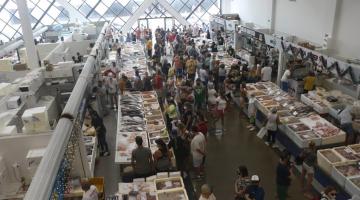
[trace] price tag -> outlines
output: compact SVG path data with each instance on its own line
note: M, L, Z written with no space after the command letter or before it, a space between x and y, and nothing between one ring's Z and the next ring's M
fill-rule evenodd
M296 108L294 106L289 106L291 107L288 109L293 110Z
M295 111L294 110L293 115L297 116L295 115L298 115L298 113L299 112Z
M280 95L282 93L279 91L275 94Z
M285 103L284 102L283 107L285 107L289 104Z

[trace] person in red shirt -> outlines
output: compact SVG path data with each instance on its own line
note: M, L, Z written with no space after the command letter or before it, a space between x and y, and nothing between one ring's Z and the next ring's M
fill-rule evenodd
M159 70L157 70L157 72L153 80L153 84L154 88L157 93L159 102L161 107L162 107L163 103L163 77L161 75L161 71Z
M173 66L175 66L176 72L176 76L179 77L183 75L183 67L181 63L181 60L179 55L176 55L173 60Z
M208 127L207 122L204 117L201 113L198 113L197 115L198 117L196 125L196 130L199 132L203 133L205 137L206 138L208 131Z

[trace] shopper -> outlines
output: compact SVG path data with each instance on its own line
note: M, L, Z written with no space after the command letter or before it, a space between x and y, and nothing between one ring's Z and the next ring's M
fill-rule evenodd
M147 52L148 58L151 58L152 56L152 50L153 46L152 43L152 39L151 38L147 40L146 45Z
M137 91L142 91L143 89L143 81L142 81L138 70L135 71L134 86L134 90Z
M314 72L310 71L308 75L304 78L304 93L307 93L308 91L312 91L314 88L316 78Z
M211 189L209 185L207 184L205 184L201 186L201 194L199 200L216 200L216 198Z
M235 57L235 50L234 49L230 44L227 50L228 55L231 57Z
M265 200L265 193L264 189L260 186L260 179L258 175L254 175L252 176L251 177L251 184L246 188L245 193L245 199L248 200Z
M153 159L151 151L149 148L143 146L143 140L141 136L136 136L135 141L137 145L137 148L132 151L131 163L133 167L134 171L134 177L137 178L144 178L149 176L152 175L153 171Z
M197 68L197 62L193 56L190 56L190 59L186 61L185 67L186 67L187 76L188 76L187 78L192 81L196 80L195 79Z
M110 104L116 111L117 107L117 84L113 77L109 77L109 80L107 84L107 89L110 100Z
M171 170L172 166L171 160L172 156L172 152L168 150L168 148L165 142L161 139L157 139L155 142L158 148L159 149L155 151L153 155L155 168L156 172L167 172Z
M145 74L143 80L143 91L151 91L152 89L152 85L151 80L152 82L150 75L149 77L148 72L145 72Z
M248 113L250 125L246 128L249 128L250 131L254 131L256 129L255 122L256 110L255 103L256 99L254 94L252 93L250 96L248 104Z
M331 186L327 186L323 192L321 194L321 199L319 200L335 200L336 198L337 192L335 187Z
M200 79L204 86L207 86L208 82L208 71L206 70L206 66L203 64L199 71L199 75Z
M277 166L276 173L276 179L277 191L277 195L279 200L286 200L286 199L288 195L288 191L291 181L291 174L289 160L288 161L289 157L286 155L284 154L280 156L280 160Z
M196 125L197 131L202 132L206 139L208 132L208 128L207 121L205 119L204 115L199 112L198 112L197 116Z
M276 147L275 143L276 139L277 129L278 129L278 125L280 122L279 117L277 113L277 109L275 108L273 108L267 118L266 126L267 132L267 138L266 145L269 145L273 147L274 148Z
M154 88L158 96L159 103L162 108L163 105L164 91L164 87L163 78L161 74L161 71L159 70L157 70L157 72L153 80L153 82Z
M225 130L225 129L224 125L225 127L224 117L225 111L227 104L225 97L225 96L226 95L222 94L218 96L216 100L217 104L217 110L216 108L217 112L218 118L216 121L220 119L221 121L221 130L223 134Z
M266 81L271 81L272 70L271 66L267 65L261 69L261 81L268 82Z
M248 169L247 170L246 166L239 166L237 172L238 177L235 182L235 200L245 200L245 193L246 189L251 183L250 176L249 178Z
M196 84L193 89L194 91L195 109L196 111L200 111L205 107L206 95L206 91L205 87L202 83L200 79L199 78L196 80Z
M314 142L312 140L309 144L309 147L302 152L300 156L300 157L303 161L302 169L301 180L302 186L306 194L307 193L311 193L313 177L314 177L314 167L317 159L316 158L316 147ZM305 182L306 179L306 184Z
M170 131L172 130L172 126L171 123L173 120L177 120L178 116L176 105L173 99L171 98L170 97L167 101L167 105L165 107L165 114L167 125L168 130Z
M97 189L95 185L91 185L89 182L89 181L86 180L81 182L81 185L83 192L82 200L98 200L98 193Z
M94 109L90 106L88 106L88 111L90 115L91 119L91 123L94 128L95 128L100 147L100 156L108 156L110 155L107 142L106 141L106 129L103 123L103 120Z
M190 147L190 142L188 138L188 134L189 134L184 124L180 122L177 126L177 134L176 138L172 138L169 143L168 147L173 149L174 151L175 156L178 170L185 172L189 170Z
M288 92L288 86L289 88L288 84L289 84L288 82L291 75L290 67L288 66L283 75L281 79L281 89L286 92Z
M352 106L348 105L347 104L346 108L339 113L341 128L346 134L346 144L350 144L354 143L354 136L352 124L353 120L353 116L351 112L352 108Z
M218 73L218 79L219 87L219 91L223 91L224 89L224 82L226 78L226 71L225 66L226 65L222 64L219 66Z
M203 176L204 172L204 163L206 156L206 140L204 134L200 132L194 132L195 135L191 142L191 151L193 159L193 165L195 172L195 176L196 174L197 178L201 178Z
M118 82L120 93L120 95L124 95L126 88L127 76L126 78L125 74L122 74L120 79L119 80L119 84Z

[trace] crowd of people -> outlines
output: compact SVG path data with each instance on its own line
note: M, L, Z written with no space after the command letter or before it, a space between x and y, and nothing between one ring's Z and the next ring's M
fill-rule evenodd
M175 29L166 31L161 28L157 28L154 33L148 29L141 31L137 29L131 37L133 41L142 41L149 61L149 71L142 78L137 70L134 77L127 77L123 74L119 74L117 63L112 63L113 67L108 71L109 81L99 81L93 92L100 96L102 106L108 104L116 110L117 94L122 95L129 91L146 91L155 90L166 120L166 126L171 139L168 145L161 139L156 141L158 149L153 155L149 148L143 146L142 137L136 137L137 148L132 152L133 177L145 177L158 172L176 170L171 160L173 153L176 159L176 169L182 171L185 176L190 175L201 180L205 173L206 152L207 138L209 134L217 134L222 135L226 133L224 116L230 106L238 98L241 110L247 109L250 131L255 131L255 96L247 93L246 84L261 81L272 81L273 66L268 61L259 61L253 66L236 59L228 69L216 55L219 46L223 46L225 38L223 31L216 32L212 30L212 42L202 41L198 45L194 38L205 32L208 37L210 30L189 28L180 32ZM260 183L260 177L255 174L250 176L245 166L240 166L238 170L238 177L235 182L235 200L265 200L265 192ZM279 200L284 200L288 198L287 192L291 182L293 167L289 153L283 152L276 170L277 196ZM310 193L314 171L313 167L316 159L316 151L314 145L310 143L310 147L299 156L299 164L303 165L302 176L304 191ZM275 148L276 135L279 122L279 117L276 109L272 109L265 124L267 131L266 144ZM210 186L206 184L201 187L200 200L216 199ZM310 72L306 78L304 88L306 92L314 90L314 73ZM288 90L288 80L291 75L291 69L287 68L281 79L281 87L284 91ZM337 191L330 187L324 191L322 200L332 200ZM103 155L109 155L106 140L99 140ZM232 57L236 57L234 49L230 45L225 51ZM115 40L113 47L120 48L117 56L121 58L121 45L117 45ZM99 120L95 120L95 125L101 132L106 132L101 125L96 124ZM97 116L91 111L95 119L102 118ZM153 45L153 34L156 42ZM107 112L105 108L102 113L106 114ZM104 138L104 133L100 138Z

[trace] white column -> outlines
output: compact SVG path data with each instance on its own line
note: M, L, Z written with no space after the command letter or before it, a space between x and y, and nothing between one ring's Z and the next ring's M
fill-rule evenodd
M34 41L33 33L30 21L30 14L27 5L26 0L16 0L19 14L20 18L21 26L23 35L23 39L25 43L25 45L27 56L27 64L30 69L34 69L40 67L39 64L39 59Z
M284 52L281 47L280 49L279 47L279 57L278 68L277 81L276 83L280 86L282 74L283 73L284 65L285 64L284 61Z

